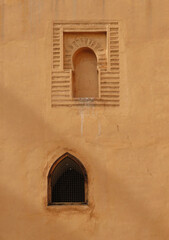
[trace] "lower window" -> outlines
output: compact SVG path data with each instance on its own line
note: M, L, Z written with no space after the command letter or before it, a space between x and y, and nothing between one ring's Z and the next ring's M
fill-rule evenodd
M50 205L61 204L67 204L71 205L76 204L86 204L87 202L87 176L86 171L84 167L80 161L76 158L68 153L66 153L57 160L53 165L50 170L48 178L48 204Z

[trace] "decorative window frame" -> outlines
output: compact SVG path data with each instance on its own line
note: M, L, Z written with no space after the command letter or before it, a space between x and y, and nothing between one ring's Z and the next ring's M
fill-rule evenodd
M91 23L83 22L59 22L53 21L53 53L51 81L51 107L64 106L82 106L86 105L93 106L109 106L116 107L120 105L120 79L119 46L119 21L105 22L89 22ZM92 49L95 53L97 57L99 96L96 98L74 98L72 95L72 71L73 67L71 61L73 55L78 49L83 47L88 47ZM92 33L106 33L106 45L105 49L99 47L96 41L92 41L92 39L82 37L80 41L75 41L72 45L72 50L68 57L70 58L70 62L69 66L65 66L64 61L64 33Z

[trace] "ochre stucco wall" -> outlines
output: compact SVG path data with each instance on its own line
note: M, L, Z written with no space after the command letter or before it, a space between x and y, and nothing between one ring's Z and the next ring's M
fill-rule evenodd
M169 29L168 0L68 0L1 0L0 5L1 23L0 30L1 37L0 52L1 73L0 84L0 182L1 186L0 209L1 222L0 227L0 240L7 240L97 240L169 240L169 87L168 81L169 69ZM121 51L120 68L120 107L61 107L51 108L50 99L52 55L52 24L53 20L80 21L120 20L120 47ZM54 161L65 152L69 152L81 160L88 172L89 184L89 206L47 206L47 174Z

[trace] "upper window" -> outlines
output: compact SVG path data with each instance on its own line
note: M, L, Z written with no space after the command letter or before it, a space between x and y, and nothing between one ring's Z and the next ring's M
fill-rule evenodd
M54 204L83 204L87 203L87 175L85 169L78 159L77 159L68 153L66 153L55 162L50 170L48 178L48 203L49 205Z
M120 105L120 44L119 46L120 37L119 33L120 27L118 21L106 22L70 22L53 22L53 53L51 81L51 107L72 106L110 106L114 107Z
M80 49L76 51L73 57L74 72L73 73L73 97L81 98L85 98L90 97L88 98L94 97L92 98L98 97L98 80L97 63L97 59L95 54L94 51L89 48L80 48Z

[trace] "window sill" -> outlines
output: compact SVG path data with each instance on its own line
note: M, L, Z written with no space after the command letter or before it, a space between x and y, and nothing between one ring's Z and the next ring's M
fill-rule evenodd
M77 205L75 206L82 205L88 205L88 203L84 202L55 202L48 204L48 206L52 206L59 205L65 206L66 204L66 206Z
M94 101L99 99L96 97L73 97L72 100L85 101Z
M70 214L70 212L79 214L80 213L90 214L93 208L93 207L87 204L87 203L70 204L60 203L62 204L55 203L51 203L53 204L49 204L46 206L46 210L52 214Z

